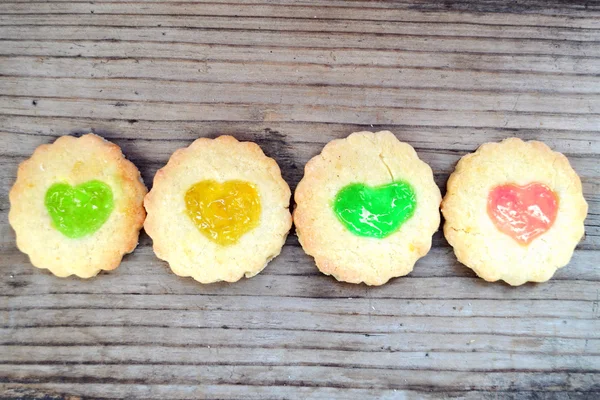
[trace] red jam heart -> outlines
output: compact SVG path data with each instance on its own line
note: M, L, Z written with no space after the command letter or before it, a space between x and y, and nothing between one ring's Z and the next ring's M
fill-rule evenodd
M525 186L520 186L509 184L498 186L491 190L488 196L488 214L498 229L502 232L510 236L521 245L526 245L549 229L556 219L558 208L558 199L555 193L545 185L538 183L532 183Z

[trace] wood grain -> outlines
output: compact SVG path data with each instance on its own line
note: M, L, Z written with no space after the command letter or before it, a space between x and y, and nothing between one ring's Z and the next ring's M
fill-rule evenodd
M151 0L140 2L47 0L0 2L0 268L0 398L307 399L596 399L600 397L600 5L590 1L408 0L388 2L353 0L284 1L280 0ZM152 253L151 240L143 233L139 246L117 270L90 280L60 279L33 268L16 247L8 220L8 193L19 165L38 146L65 134L95 132L118 144L140 169L147 185L173 152L199 137L226 134L258 142L267 154L279 162L284 177L294 189L307 161L331 140L364 130L389 129L416 148L421 158L430 164L441 190L459 158L486 142L512 136L541 140L567 156L581 177L589 209L585 236L571 262L548 283L515 288L484 282L457 262L442 234L435 234L433 248L410 275L378 288L342 284L319 273L292 233L280 255L259 276L233 284L201 285L174 275Z

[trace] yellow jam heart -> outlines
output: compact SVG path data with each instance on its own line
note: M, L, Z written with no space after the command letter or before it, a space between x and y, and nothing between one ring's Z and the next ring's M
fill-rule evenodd
M255 186L250 183L238 180L227 181L222 183L212 180L203 180L191 186L185 194L186 212L201 233L214 242L224 246L235 244L244 234L258 226L261 212L260 198Z

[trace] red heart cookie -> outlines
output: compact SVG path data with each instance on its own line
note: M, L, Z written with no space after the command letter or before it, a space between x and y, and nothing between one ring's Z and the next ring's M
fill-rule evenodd
M525 186L520 186L509 184L498 186L491 190L488 196L488 214L498 229L502 232L510 236L521 245L527 245L534 239L547 231L555 221L558 209L558 199L555 193L545 185L538 183L532 183Z

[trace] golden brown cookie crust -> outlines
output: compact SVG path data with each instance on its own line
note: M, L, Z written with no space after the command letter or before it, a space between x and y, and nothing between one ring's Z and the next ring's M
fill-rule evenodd
M447 193L443 200L441 209L446 221L444 227L444 235L452 246L459 261L471 268L482 278L488 281L502 280L514 286L528 282L544 282L551 278L557 269L569 263L575 247L584 235L584 223L588 207L582 193L581 181L565 156L552 150L542 142L536 141L525 142L517 138L510 138L498 143L485 143L476 152L464 156L458 163L447 184ZM499 185L510 183L523 186L535 182L544 184L556 193L559 199L559 207L556 220L549 230L526 246L520 245L509 236L499 231L487 214L487 201L490 190Z
M20 163L16 181L9 194L10 204L9 221L16 233L17 247L28 256L35 267L48 269L55 275L61 277L73 275L83 278L95 276L100 270L112 270L118 267L124 254L133 251L137 245L139 233L145 217L142 201L147 191L141 179L139 170L124 157L119 146L93 134L87 134L80 137L62 136L53 143L39 146L30 158ZM114 199L114 208L109 218L96 232L82 238L70 239L54 228L44 203L46 192L51 185L58 182L65 182L74 186L91 180L101 180L112 188Z
M294 221L298 238L306 253L314 257L320 271L341 281L371 285L382 285L392 278L405 275L412 271L415 262L430 250L432 234L438 229L440 221L439 206L441 199L440 191L434 181L431 168L419 158L414 149L406 143L401 142L390 131L353 133L346 138L332 141L325 146L322 152L307 163L304 176L295 192L296 208L294 212ZM338 220L330 205L338 191L349 184L358 182L373 186L391 183L397 180L408 181L415 191L417 198L417 207L414 215L401 226L398 231L383 239L376 239L357 236L348 231Z
M280 170L275 160L266 156L257 144L250 142L240 142L230 136L221 136L215 139L201 138L193 142L189 147L177 150L171 157L166 166L157 172L152 190L147 195L144 202L148 215L144 227L153 240L154 251L158 257L168 262L174 273L183 277L191 276L200 283L207 283L221 281L234 282L245 276L249 278L261 272L269 261L279 254L291 227L291 216L289 210L290 188L282 178ZM235 245L222 246L211 241L204 236L187 216L184 199L185 192L198 181L210 179L218 181L239 180L250 182L256 186L261 200L261 215L259 225L242 236Z

